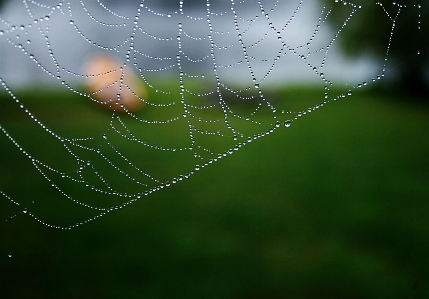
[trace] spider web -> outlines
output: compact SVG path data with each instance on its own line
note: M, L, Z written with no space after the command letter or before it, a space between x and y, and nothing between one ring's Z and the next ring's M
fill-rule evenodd
M384 78L396 20L404 7L397 3L395 12L387 12L381 2L362 5L341 1L332 5L316 5L314 1L181 1L168 5L158 1L125 1L123 5L115 5L110 1L32 1L23 0L11 19L0 17L0 37L3 47L19 53L19 59L28 63L23 68L1 74L0 81L13 115L27 124L35 136L31 142L14 133L14 128L0 123L2 142L12 146L25 165L29 177L35 174L40 179L33 183L47 185L46 193L27 198L14 193L7 185L1 185L2 217L8 221L24 215L50 227L68 230L86 223L130 204L152 193L188 178L200 170L237 151L247 144L280 130L289 128L302 118L329 103L352 95L353 91ZM386 56L365 78L352 84L344 82L332 66L338 59L336 45L348 23L365 10L365 5L377 5L386 12L393 27L386 37ZM39 85L54 86L70 95L65 101L65 116L68 101L92 102L110 108L110 112L102 112L103 123L95 123L92 131L70 130L61 123L61 116L46 117L38 103L20 95L20 89L13 85L21 79ZM273 96L270 92L275 85L286 80L292 81L296 74L306 74L320 89L319 98L303 101L284 99ZM93 52L114 57L118 64L103 71L93 71L81 67ZM349 6L350 13L339 28L332 29L326 21L339 4ZM89 79L105 78L97 90L89 91L83 86ZM126 94L144 108L136 112L124 104ZM135 76L146 90L144 97L130 81ZM114 90L106 100L100 100L96 94ZM77 120L85 122L91 119L89 112ZM79 217L70 219L64 215L71 211ZM2 58L3 69L13 61ZM24 182L23 188L31 188L31 184ZM166 166L158 161L169 161Z

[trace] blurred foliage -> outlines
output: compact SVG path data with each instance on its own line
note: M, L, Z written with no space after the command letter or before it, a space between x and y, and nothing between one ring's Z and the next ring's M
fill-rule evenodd
M426 37L429 27L429 0L422 0L380 1L382 5L375 1L355 0L352 4L336 0L322 1L334 9L327 20L337 29L349 18L351 13L355 12L340 34L339 41L346 53L350 55L373 55L385 58L388 50L388 64L385 72L393 72L395 80L390 81L389 88L395 87L409 93L420 96L425 95L429 89L428 71L429 67L429 41ZM391 39L390 49L388 46Z
M0 298L157 298L294 299L327 298L331 299L356 298L380 299L429 298L429 219L426 214L429 209L429 133L429 108L418 104L405 104L402 97L366 92L362 89L354 92L352 97L328 105L307 115L289 128L283 128L242 148L233 154L201 170L198 174L144 198L131 205L68 232L44 226L20 212L12 221L0 222ZM72 224L86 216L67 208L69 202L38 173L33 165L4 134L0 134L0 189L29 207L30 211L53 224ZM50 120L49 128L67 137L103 134L103 124L109 123L111 115L75 93L46 91L38 89L16 94L39 119ZM48 143L28 115L17 114L21 110L10 96L0 92L0 123L35 157L65 164L62 144ZM272 91L274 97L292 102L304 102L321 95L307 88ZM153 168L171 170L180 166L175 155L163 160L143 155L140 147L132 146L128 148L130 155L154 162ZM1 196L0 205L0 221L8 218L10 202ZM91 200L87 189L78 188L86 202ZM131 130L143 127L139 122Z

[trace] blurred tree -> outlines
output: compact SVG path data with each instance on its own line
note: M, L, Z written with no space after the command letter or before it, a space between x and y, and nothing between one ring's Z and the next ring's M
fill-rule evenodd
M351 18L340 34L339 42L348 55L368 54L385 57L388 52L388 63L386 71L394 74L393 80L389 82L389 88L394 87L397 92L399 88L408 93L415 95L427 97L429 90L429 40L427 36L429 29L429 0L422 0L376 1L354 0L350 3L342 0L324 0L325 6L334 8L327 21L339 29L355 9L355 15ZM389 40L391 43L389 48Z

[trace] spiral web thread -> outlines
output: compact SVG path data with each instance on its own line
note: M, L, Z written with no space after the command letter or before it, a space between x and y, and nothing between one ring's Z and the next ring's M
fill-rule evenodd
M6 46L20 52L20 59L29 60L38 71L39 76L77 97L114 109L101 133L87 133L71 137L49 119L41 119L11 88L7 77L0 76L2 88L14 103L15 113L30 119L49 149L63 152L64 161L50 161L48 156L39 157L37 153L23 145L19 137L0 122L0 129L4 139L15 148L51 189L53 195L49 198L39 195L27 200L8 193L6 187L0 191L3 202L14 207L6 218L6 222L24 214L49 227L68 230L84 224L130 204L154 192L181 181L255 140L291 126L297 120L329 103L352 95L354 90L371 84L384 77L396 20L404 9L420 9L420 4L410 8L395 3L396 11L387 11L382 2L376 3L387 15L392 25L385 58L378 72L368 80L349 85L336 84L325 69L332 59L331 50L350 21L358 17L363 6L344 1L335 1L335 5L316 5L314 1L202 1L198 4L181 1L174 7L159 6L156 1L126 2L127 6L133 7L133 14L103 1L35 1L22 0L24 14L16 20L0 17L0 38ZM308 106L292 109L287 100L269 98L270 79L280 76L277 72L293 62L312 73L322 86L320 100ZM120 61L120 67L104 73L87 73L69 56L80 58L91 51L112 55ZM82 218L54 224L43 212L48 208L58 213L71 207L80 209ZM343 24L332 33L326 22L337 5L348 5L350 12ZM83 88L81 83L89 78L106 77L110 73L121 73L120 79L108 82L97 91L89 92ZM295 36L302 17L316 6L319 13L310 30ZM142 97L127 82L128 74L125 69L132 69L152 96ZM129 111L120 100L125 90L145 105L142 113ZM173 157L177 163L171 170L154 168L150 160L160 160ZM96 98L96 94L113 87L119 92L104 102ZM138 149L141 156L130 155L127 150L130 146ZM334 87L341 87L344 91L334 92ZM92 31L95 25L98 29L96 36ZM60 43L68 43L70 47L61 47ZM55 30L63 30L63 34L55 34Z

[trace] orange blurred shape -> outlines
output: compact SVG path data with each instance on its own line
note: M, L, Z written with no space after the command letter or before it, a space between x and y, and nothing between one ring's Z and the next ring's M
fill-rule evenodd
M114 110L120 112L135 112L140 110L144 105L144 99L146 99L146 90L144 84L141 79L136 76L129 68L125 67L113 58L107 55L97 54L89 58L85 64L85 74L87 75L86 86L92 97L100 103L100 105L110 110Z

